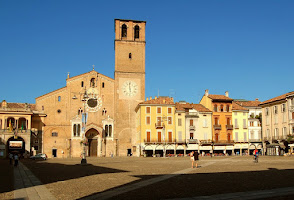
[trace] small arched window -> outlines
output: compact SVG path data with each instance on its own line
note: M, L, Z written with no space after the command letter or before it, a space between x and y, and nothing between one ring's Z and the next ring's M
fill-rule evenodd
M132 57L132 53L129 53L129 57L131 60Z
M102 88L104 88L105 87L105 83L103 81L102 83Z
M105 125L105 137L108 137L108 125Z
M112 137L112 125L109 125L109 137Z
M81 128L80 124L78 124L77 129L77 135L79 138L80 134L80 129L81 131L80 126Z
M227 106L227 112L231 111L230 110L230 106L228 104Z
M122 26L122 37L127 37L127 27L124 23Z
M81 87L84 87L84 82L82 81L81 83Z
M220 107L221 112L225 111L224 110L224 106L222 104Z
M214 112L217 112L217 105L214 105Z
M134 29L134 37L135 39L139 39L139 35L140 29L138 25L136 25Z
M95 78L92 78L90 82L90 86L93 87L95 87Z
M58 96L58 100L60 103L61 100L61 96Z

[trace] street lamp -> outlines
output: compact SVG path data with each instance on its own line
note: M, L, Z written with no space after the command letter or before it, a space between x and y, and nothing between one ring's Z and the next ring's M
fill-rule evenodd
M82 129L82 133L83 143L82 141L83 148L81 164L87 164L86 155L86 144L85 146L86 138L85 133L87 120L86 105L87 101L89 97L87 93L86 88L85 90L82 101L85 103L83 103L84 105L84 110L82 114L82 122L84 122L83 125Z

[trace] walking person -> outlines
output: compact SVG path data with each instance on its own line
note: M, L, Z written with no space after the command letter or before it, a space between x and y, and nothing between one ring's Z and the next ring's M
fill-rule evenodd
M256 147L255 150L253 152L255 162L258 163L258 155L259 153Z
M16 154L14 156L14 166L17 167L18 165L19 156Z
M198 151L195 151L194 153L194 157L195 167L198 168L198 165L199 155Z
M192 163L192 168L194 168L194 152L193 150L190 154L190 159Z
M9 157L10 165L14 164L13 163L13 157L12 153L9 153Z

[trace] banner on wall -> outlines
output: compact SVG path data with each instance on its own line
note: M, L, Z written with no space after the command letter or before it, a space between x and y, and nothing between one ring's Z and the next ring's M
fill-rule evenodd
M9 149L22 149L23 145L23 141L9 141Z

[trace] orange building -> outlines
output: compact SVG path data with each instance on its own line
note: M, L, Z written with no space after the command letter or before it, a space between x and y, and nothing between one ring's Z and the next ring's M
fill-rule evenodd
M232 119L232 105L233 99L229 98L228 92L225 93L225 95L219 95L209 94L207 89L206 91L205 89L205 94L202 98L200 102L200 104L204 105L208 109L212 110L212 138L214 146L213 150L215 154L216 153L232 154L233 153L234 143L232 134L233 130Z

